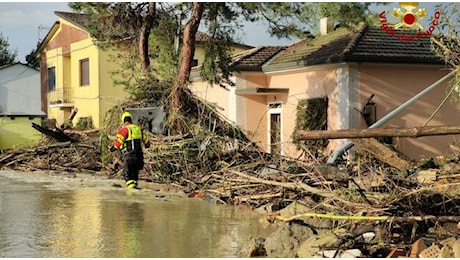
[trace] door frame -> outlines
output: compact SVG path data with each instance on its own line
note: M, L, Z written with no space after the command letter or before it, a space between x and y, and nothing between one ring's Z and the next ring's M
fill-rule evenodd
M283 119L283 103L281 102L269 102L267 106L268 106L267 121L267 150L270 154L271 152L271 115L274 114L279 114L280 116L280 128L279 126L280 134L280 155L283 155L284 153L283 145L284 141L283 134L283 124L284 126ZM272 107L272 106L276 106L277 107Z

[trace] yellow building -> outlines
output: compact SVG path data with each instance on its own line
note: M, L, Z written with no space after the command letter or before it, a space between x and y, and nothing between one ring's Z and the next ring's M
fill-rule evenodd
M78 108L78 113L73 122L75 124L80 118L91 119L93 128L99 128L108 109L117 103L120 99L124 99L127 95L121 86L113 86L110 72L117 68L117 64L109 61L109 54L99 49L83 26L83 22L87 20L86 15L71 13L55 12L59 19L51 28L38 50L41 64L41 81L43 110L47 112L48 118L55 118L58 126L64 123L70 116L73 109Z
M89 16L83 14L60 12L54 12L60 18L54 24L38 49L41 65L42 110L47 112L48 118L55 118L58 127L64 123L70 116L73 109L77 108L78 112L72 123L75 125L80 119L91 119L93 128L100 128L107 111L121 100L126 98L127 94L122 87L114 85L111 73L118 68L119 64L110 61L108 52L102 50L95 45L89 33L83 25ZM196 54L193 62L201 62L203 53L201 43L206 40L206 34L198 33L197 38ZM235 45L234 52L239 52L252 47L244 45Z

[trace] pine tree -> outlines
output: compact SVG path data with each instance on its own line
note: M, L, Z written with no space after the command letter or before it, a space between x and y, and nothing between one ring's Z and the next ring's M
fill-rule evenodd
M18 52L16 49L12 50L10 49L10 45L7 38L4 37L3 34L0 33L0 66L7 65L13 63L17 61L16 59L18 54Z

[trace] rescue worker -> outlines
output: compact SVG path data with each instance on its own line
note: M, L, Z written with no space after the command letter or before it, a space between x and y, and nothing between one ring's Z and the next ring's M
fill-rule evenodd
M150 145L147 137L139 126L133 123L133 118L130 112L127 111L122 114L121 119L123 126L117 133L117 139L110 148L111 153L112 152L118 149L123 153L123 177L126 183L127 188L138 188L138 179L139 171L144 167L144 159L142 147L142 142L147 149Z

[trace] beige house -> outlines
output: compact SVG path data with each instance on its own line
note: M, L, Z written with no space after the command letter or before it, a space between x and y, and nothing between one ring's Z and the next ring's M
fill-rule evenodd
M279 152L285 156L298 157L300 153L293 141L293 135L296 124L298 109L310 109L298 106L306 101L324 105L327 120L323 129L342 129L365 128L378 120L450 72L441 59L432 52L429 38L416 39L412 41L402 41L377 27L365 26L354 32L341 27L314 39L306 39L293 44L264 62L258 71L243 69L233 75L234 87L210 86L196 78L191 86L193 91L221 108L224 115L250 133L249 135L269 152ZM453 125L460 125L460 103L448 102L427 122L446 96L449 82L445 81L432 91L379 128L400 127L420 127L426 124L430 126ZM428 137L392 139L392 142L399 151L413 159L443 155L450 151L449 144L459 143L460 135ZM332 152L343 144L346 140L329 140L328 151ZM370 96L374 96L371 101L363 110L364 105ZM411 31L400 32L406 34L415 33Z

